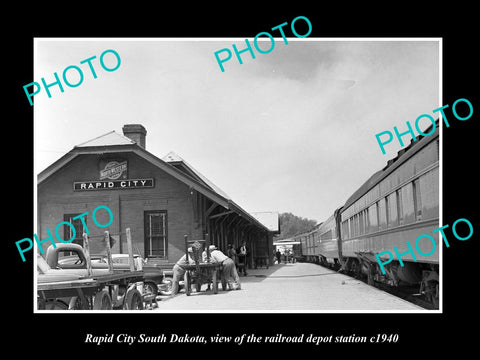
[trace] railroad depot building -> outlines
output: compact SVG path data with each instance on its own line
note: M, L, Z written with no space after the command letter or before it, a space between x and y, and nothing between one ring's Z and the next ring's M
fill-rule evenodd
M38 203L37 208L37 232L39 239L47 239L46 229L50 230L55 239L55 229L59 223L66 221L74 225L76 235L73 242L83 244L82 234L85 230L82 218L92 238L102 236L107 229L115 240L112 248L113 253L127 253L125 229L130 228L134 252L157 262L174 263L185 253L184 234L190 239L205 239L208 233L211 242L226 253L228 243L237 248L245 240L250 251L249 264L253 265L255 261L267 259L272 264L273 234L272 230L239 206L226 194L180 157L172 152L160 159L146 150L146 129L137 123L123 126L123 134L113 131L76 146L69 152L39 174L37 184ZM113 222L106 228L98 228L92 218L92 211L102 205L108 207L113 215ZM104 208L96 212L97 223L108 224L110 216ZM66 241L72 237L73 232L71 226L61 225L58 232ZM50 244L49 240L42 244L44 252ZM73 219L87 211L87 216Z

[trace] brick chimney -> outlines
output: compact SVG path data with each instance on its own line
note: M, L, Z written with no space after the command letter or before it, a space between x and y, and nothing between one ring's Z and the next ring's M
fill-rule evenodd
M123 126L122 130L124 135L134 141L140 146L145 149L146 147L146 136L147 132L145 128L140 124L127 124Z

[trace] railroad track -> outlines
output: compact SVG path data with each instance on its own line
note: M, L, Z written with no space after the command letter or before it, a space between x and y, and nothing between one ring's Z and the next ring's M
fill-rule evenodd
M388 293L407 301L428 310L439 310L432 303L424 299L423 295L418 293L419 287L418 285L414 287L411 286L407 287L396 287L385 284L379 282L375 282L373 286ZM364 281L363 279L358 279Z
M438 310L438 307L436 307L430 302L425 299L423 295L418 293L419 289L419 285L411 286L397 287L386 284L379 282L374 281L374 284L369 284L372 286L404 300L421 307L427 310ZM357 277L347 273L342 272L343 274L348 276L356 280L361 281L368 284L367 277ZM324 267L326 267L318 263L317 265Z

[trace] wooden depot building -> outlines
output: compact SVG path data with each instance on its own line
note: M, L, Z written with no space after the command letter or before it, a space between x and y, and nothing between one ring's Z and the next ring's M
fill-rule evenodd
M146 150L146 129L140 124L130 124L123 127L123 135L113 131L76 146L69 152L39 174L37 184L38 205L37 212L37 232L39 239L47 238L47 227L54 235L54 230L59 223L67 221L74 225L76 234L74 242L82 244L83 225L80 218L73 220L76 216L88 212L89 216L83 218L92 236L101 235L106 229L117 239L111 251L115 253L127 253L125 229L130 227L134 252L152 260L174 264L185 252L184 235L188 235L189 239L204 239L207 233L210 237L210 241L223 251L227 251L227 244L232 244L236 248L245 240L251 252L250 261L251 266L256 259L268 257L271 265L273 249L273 232L255 217L245 211L216 186L176 154L172 152L160 159ZM108 228L100 228L94 225L91 215L93 210L100 205L106 206L113 212L113 221ZM69 240L73 232L70 226L61 225L60 235ZM98 211L96 216L100 224L107 224L109 214L105 211ZM48 240L43 245L45 250L51 244Z

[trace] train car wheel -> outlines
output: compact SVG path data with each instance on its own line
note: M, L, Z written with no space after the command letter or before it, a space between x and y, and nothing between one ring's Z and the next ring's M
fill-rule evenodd
M426 297L428 302L429 301L435 308L439 309L439 284L435 281L429 281L427 284L426 293Z

